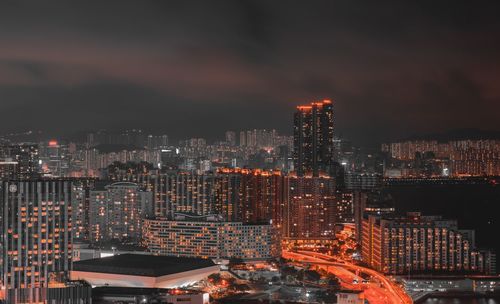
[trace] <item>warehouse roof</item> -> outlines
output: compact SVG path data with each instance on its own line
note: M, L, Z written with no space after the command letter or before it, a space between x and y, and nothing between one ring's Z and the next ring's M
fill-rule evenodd
M102 258L78 261L73 263L73 271L79 271L118 274L156 277L210 267L217 265L211 259L191 258L185 258L162 256L127 254L123 254Z

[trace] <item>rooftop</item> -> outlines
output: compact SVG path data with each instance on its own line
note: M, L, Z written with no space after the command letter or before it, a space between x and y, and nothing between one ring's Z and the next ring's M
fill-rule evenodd
M127 254L123 254L102 258L79 261L73 263L73 271L79 271L105 273L142 276L156 277L166 275L189 271L208 267L215 266L211 259L189 258L183 258L162 256Z

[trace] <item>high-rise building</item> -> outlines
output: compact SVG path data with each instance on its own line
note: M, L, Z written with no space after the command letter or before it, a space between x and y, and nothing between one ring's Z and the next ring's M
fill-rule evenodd
M1 262L0 273L7 303L36 303L45 301L50 281L65 277L71 269L72 255L72 240L71 233L72 227L71 182L66 180L32 180L30 181L6 181L1 183L0 218L0 234L1 238L0 247L0 253Z
M367 191L379 189L382 185L383 178L381 174L373 173L346 172L344 175L345 188L349 190L356 191L356 190Z
M225 134L225 141L231 146L236 146L236 133L233 131L226 131Z
M392 216L395 212L395 203L391 196L375 190L373 191L363 191L358 189L353 191L352 200L353 198L354 219L356 231L356 238L359 244L362 244L363 226L363 220L370 215L383 216Z
M146 147L151 150L153 149L164 148L168 146L168 135L158 135L160 136L150 134L147 137Z
M142 191L138 185L134 183L124 182L117 182L103 187L102 189L97 189L90 191L89 221L90 225L90 238L91 242L99 242L113 240L140 242L142 230L142 220L147 217L153 216L153 197L151 192L147 191Z
M336 218L335 223L354 223L354 213L353 196L353 192L347 191L336 191L336 207L335 214Z
M153 186L152 188L154 192L155 200L155 216L172 217L176 212L191 213L201 215L213 214L215 211L215 178L214 174L198 174L191 172L169 172L169 173L157 175L150 182Z
M283 223L283 216L284 208L288 195L286 177L282 175L280 171L273 171L241 169L222 169L217 172L216 195L215 203L216 207L216 213L223 216L226 220L242 221L245 223L259 223L272 221L273 225L281 230Z
M247 145L246 136L246 132L244 131L240 131L240 139L239 143L240 147L243 147Z
M283 221L283 210L287 198L286 177L278 171L222 168L217 171L200 174L194 172L176 171L151 175L140 173L133 175L114 175L109 177L116 181L133 181L139 183L153 192L155 199L155 216L171 218L177 213L189 213L204 216L214 214L221 215L225 221L241 221L245 223L256 223L272 221L274 225L281 228Z
M329 174L332 169L334 150L333 134L334 130L333 111L333 106L331 100L326 100L319 102L314 102L309 105L298 106L294 116L294 167L298 176L303 176L311 173L315 176L319 176L320 172Z
M16 179L25 179L36 178L40 176L40 172L39 153L38 145L34 144L21 144L17 145L11 145L6 148L6 155L11 161L17 162L17 166Z
M96 182L96 178L72 178L72 208L73 228L72 230L73 240L84 241L90 241L90 226L89 222L90 210L90 191L94 189Z
M332 238L334 235L334 225L336 218L336 207L337 203L335 185L334 179L329 177L290 177L288 181L290 189L288 203L285 207L284 218L284 236L291 239Z
M2 180L17 179L18 167L18 162L13 160L9 158L10 159L0 159L0 180Z
M489 274L494 274L495 270L491 268L493 254L475 250L474 237L474 232L470 230L459 230L457 220L445 220L438 216L422 216L419 212L410 213L405 217L387 217L370 215L363 220L362 239L362 257L364 261L377 270L384 273L395 274L436 272L465 272Z
M255 147L257 144L257 130L248 130L247 133L246 139L246 143L248 147Z

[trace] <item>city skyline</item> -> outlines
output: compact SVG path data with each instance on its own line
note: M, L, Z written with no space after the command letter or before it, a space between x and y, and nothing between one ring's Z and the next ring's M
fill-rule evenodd
M364 4L327 1L287 2L217 0L213 1L152 2L56 3L5 2L0 4L0 193L0 304L117 304L156 303L213 304L275 303L358 304L500 303L500 277L497 266L500 188L500 91L499 87L500 3L461 4L454 2L424 3L378 2Z
M0 37L4 42L0 54L0 109L9 115L0 121L0 127L8 132L24 129L41 130L61 136L81 130L118 128L124 125L167 133L174 138L199 136L213 138L224 132L227 124L236 129L273 128L288 134L293 107L307 100L332 99L337 107L338 134L360 143L372 143L421 134L438 133L460 128L500 130L497 118L499 93L495 86L499 62L495 55L499 45L496 33L500 25L495 15L499 5L490 3L471 7L452 2L453 11L445 2L438 5L388 3L358 5L317 2L305 5L290 3L285 6L261 1L236 3L227 1L210 4L147 4L140 7L124 3L117 14L114 4L87 5L43 4L2 4ZM36 113L29 121L15 119L28 113ZM180 123L184 126L181 132L177 127Z

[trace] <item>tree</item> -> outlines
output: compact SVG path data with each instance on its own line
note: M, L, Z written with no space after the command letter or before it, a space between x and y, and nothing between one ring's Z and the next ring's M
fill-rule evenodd
M305 274L305 278L310 281L316 282L320 280L321 276L317 271L313 270L308 270L303 274Z
M220 274L218 273L214 273L210 275L209 274L208 279L209 281L214 284L219 284L221 282L222 278Z
M304 280L304 270L300 270L297 274L296 276L297 280L302 281Z
M297 274L297 270L293 267L289 266L286 266L282 268L281 269L282 278L285 278L290 275L291 276L295 276Z
M327 283L330 288L335 289L340 289L341 285L339 279L337 278L329 278L329 279Z

